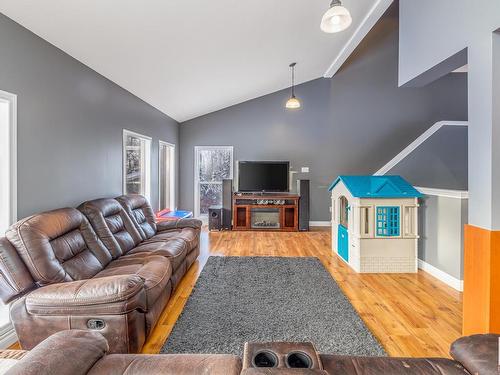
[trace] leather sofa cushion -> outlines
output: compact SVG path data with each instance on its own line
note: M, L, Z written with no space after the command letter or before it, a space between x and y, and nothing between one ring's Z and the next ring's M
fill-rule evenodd
M88 219L97 234L114 259L125 254L142 241L142 237L135 227L131 219L119 202L114 199L98 199L82 203L78 208Z
M120 314L139 309L146 310L146 296L144 292L144 281L139 275L127 275L111 276L86 280L49 285L35 290L26 296L26 308L29 313L39 315L80 314L100 314L104 315L113 314Z
M120 375L124 374L131 375L163 375L167 374L184 375L239 375L241 371L241 361L239 357L232 355L192 354L144 355L131 355L109 355L99 362L90 370L89 375Z
M500 374L499 353L499 343L500 335L496 334L484 334L482 335L474 335L460 338L451 345L450 353L454 359L462 363L468 370L472 374Z
M185 241L188 245L188 249L191 250L195 248L198 244L199 235L199 231L189 227L185 227L187 228L177 229L161 232L155 235L145 242L147 243L150 242L166 241L174 239L181 239Z
M111 255L103 245L85 217L78 210L71 208L64 208L31 216L22 220L11 226L6 233L6 237L15 248L35 280L41 285L87 279L92 277L104 268L111 260Z
M136 228L141 235L142 239L145 240L150 238L156 234L157 229L155 216L149 203L144 196L135 194L129 194L115 198L120 203L132 220Z
M187 243L182 240L178 239L176 240L152 242L144 243L131 250L128 254L135 254L146 253L152 255L157 255L168 258L172 265L173 271L177 270L179 266L184 260L188 252Z
M54 374L63 375L81 375L86 374L94 365L98 361L105 355L109 348L106 339L99 333L90 331L76 330L68 330L59 332L47 338L24 356L19 362L6 373L9 375L50 375Z
M111 262L105 269L95 276L96 278L120 275L138 275L144 282L144 287L146 292L147 304L148 310L156 302L162 291L166 288L172 273L172 267L169 260L161 256L152 255L148 253L139 253L122 256L118 259Z
M0 297L4 304L6 304L26 292L36 287L35 282L33 279L26 266L17 253L15 249L6 238L0 238Z
M199 219L190 219L168 220L157 222L157 232L162 232L168 230L178 229L187 227L201 231L202 223Z
M377 375L381 374L388 375L464 375L468 373L460 363L448 359L400 358L378 357L361 357L349 356L327 355L321 355L324 370L331 374L340 375Z

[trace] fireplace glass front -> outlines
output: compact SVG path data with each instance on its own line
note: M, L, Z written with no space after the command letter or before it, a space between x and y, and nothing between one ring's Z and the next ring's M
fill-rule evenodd
M251 225L252 229L280 229L280 211L277 207L276 209L272 208L251 208Z

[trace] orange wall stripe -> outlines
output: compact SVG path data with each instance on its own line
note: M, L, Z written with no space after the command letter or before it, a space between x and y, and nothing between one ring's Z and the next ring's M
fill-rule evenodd
M500 333L500 232L488 230L470 225L466 225L464 243L464 283L463 306L463 335L482 333Z

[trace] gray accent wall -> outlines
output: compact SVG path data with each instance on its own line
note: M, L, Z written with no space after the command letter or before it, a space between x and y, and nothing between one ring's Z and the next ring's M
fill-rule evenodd
M162 113L6 17L0 14L0 89L18 95L18 217L21 218L34 213L66 206L75 206L85 200L101 197L113 197L122 194L122 130L127 129L152 137L152 203L156 207L158 200L158 139L178 145L178 123Z
M468 134L468 128L465 126L444 126L435 133L386 174L392 174L401 175L415 186L431 188L459 190L468 190L468 154L467 150Z
M310 173L294 175L311 180L311 221L330 221L328 185L340 174L372 174L392 158L437 121L444 120L467 120L467 106L466 77L462 74L448 75L423 88L398 88L398 18L385 16L371 31L339 72L331 79L319 79L297 86L296 93L304 105L299 111L288 111L283 108L289 92L285 90L246 102L181 124L180 129L181 157L180 171L181 207L192 210L194 206L194 146L215 145L234 145L235 160L290 160L292 169L299 172L301 167L310 167ZM300 76L300 60L296 72Z

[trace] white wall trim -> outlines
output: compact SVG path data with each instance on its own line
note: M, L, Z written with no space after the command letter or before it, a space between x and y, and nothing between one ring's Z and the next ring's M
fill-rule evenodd
M325 78L332 78L356 48L393 2L393 0L377 0L376 2L354 32L340 52L324 74Z
M415 140L411 143L392 159L380 169L373 175L384 175L404 159L417 148L440 129L444 126L468 126L468 121L441 121L436 123L427 130Z
M458 291L463 292L463 281L456 278L443 271L420 259L418 261L418 268L428 273L439 280Z
M0 332L0 349L6 349L13 344L18 341L18 339L13 326L10 322L8 325L3 328Z
M310 221L309 224L312 227L328 227L332 226L332 225L331 221Z
M422 194L434 196L453 198L460 199L468 199L469 197L469 193L468 191L458 190L453 190L433 188L420 187L416 187L416 189L422 193Z
M10 179L9 193L10 199L10 211L9 216L11 224L15 223L18 219L17 214L17 95L4 91L0 90L0 98L5 100L9 103L10 109L10 119L9 128L10 142L9 159L10 169L9 167Z

